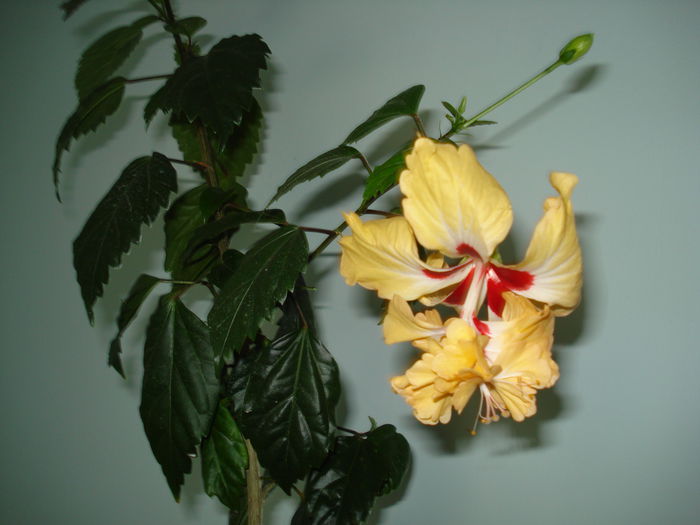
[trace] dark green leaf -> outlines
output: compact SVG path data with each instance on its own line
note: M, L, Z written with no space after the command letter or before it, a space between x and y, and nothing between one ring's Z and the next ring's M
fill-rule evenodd
M425 86L421 85L416 85L402 92L385 103L382 107L377 110L365 121L354 129L343 142L345 144L356 142L371 132L397 117L404 116L410 116L416 114L418 110L420 102L425 90Z
M180 486L184 483L184 475L192 470L190 457L196 453L196 447L208 430L217 406L219 387L216 364L206 325L182 304L174 293L161 297L156 311L151 318L147 331L144 355L144 372L140 412L146 434L155 457L162 468L175 499L179 499Z
M360 158L360 153L354 148L349 146L341 145L318 156L294 172L278 189L270 203L275 201L299 184L313 179L317 177L321 177L334 170L340 167L353 158Z
M296 320L282 322L276 339L266 348L257 348L248 356L252 363L234 369L233 398L237 417L240 425L258 453L260 462L282 489L289 493L292 484L322 462L332 441L335 428L335 410L340 391L337 365L330 354L317 339L312 324L306 324L307 311L302 320L300 305L296 304L296 292L290 294L285 305L285 316L292 316Z
M185 253L190 239L195 230L206 223L208 217L203 214L200 207L200 200L203 193L207 191L208 186L203 184L186 192L175 201L165 215L164 225L166 241L165 248L165 270L171 273L173 279L187 281L194 281L200 278L209 266L213 264L218 254L217 250L209 246L187 259Z
M207 22L204 18L193 16L194 17L189 17L178 20L173 24L167 24L165 27L166 30L174 34L184 35L188 37L192 37L197 32L205 26Z
M120 356L121 352L121 345L120 340L125 330L135 317L144 300L145 300L153 289L161 280L148 274L142 274L134 283L126 299L122 302L117 321L118 333L112 341L110 345L110 350L108 360L108 364L114 368L121 376L125 378Z
M203 214L207 217L212 217L221 208L226 204L232 204L239 207L244 206L245 198L247 193L244 187L237 184L232 190L225 190L219 187L210 187L203 193L200 199L200 208Z
M81 56L75 80L75 85L81 100L110 78L131 54L142 38L142 28L149 24L158 20L157 16L150 16L139 19L130 25L116 28L101 37L88 47Z
M223 188L230 188L233 180L242 176L246 167L254 158L258 151L258 146L263 120L263 113L257 101L253 99L250 107L244 114L240 125L234 129L232 134L223 146L219 146L215 152L217 167L221 172L220 181Z
M253 100L252 90L260 85L260 69L266 69L266 57L270 50L258 35L232 36L222 40L213 47L207 55L190 59L176 70L174 74L166 83L150 100L144 112L147 123L158 109L166 112L171 110L185 115L191 123L197 118L216 135L221 143L225 143L236 127L240 124L244 114L251 106Z
M225 282L235 273L244 255L242 252L234 249L229 249L223 253L220 260L210 271L207 276L207 280L212 284L218 288L222 288Z
M245 441L227 407L222 402L218 407L210 435L202 444L202 473L205 493L210 496L217 496L222 503L232 509L239 509L245 505L246 487L246 470L248 466L248 456Z
M243 257L235 274L228 280L215 300L208 317L214 347L217 355L225 356L238 351L246 338L254 338L260 323L271 314L277 302L282 300L293 286L297 277L307 264L308 246L304 232L293 226L287 226L278 229L257 242Z
M405 156L410 150L410 146L399 151L380 165L375 167L372 173L368 178L365 184L365 188L363 194L363 200L366 201L378 195L382 194L398 182L398 178L401 172L405 167Z
M150 97L148 102L145 106L143 116L146 126L148 126L158 111L165 107L166 103L165 101L167 93L167 88L168 84L167 83L162 86Z
M60 7L64 12L64 19L66 19L72 15L76 10L84 4L88 0L69 0L62 3Z
M189 258L196 249L200 247L208 241L211 241L223 234L239 228L241 224L248 223L281 223L285 222L285 217L282 210L274 209L259 211L244 211L234 210L229 213L218 220L199 227L191 235L189 244L185 254L185 259Z
M132 244L139 241L142 223L149 224L155 219L161 207L167 206L170 193L177 190L176 173L167 158L157 152L150 157L141 157L128 164L114 185L93 211L73 245L74 263L83 298L90 321L93 321L92 307L97 298L103 294L103 285L108 282L109 267L116 267L121 261L122 254L128 252Z
M257 150L263 118L262 111L257 101L253 99L249 110L244 113L240 125L235 128L224 145L214 136L209 137L212 144L214 159L214 165L219 182L224 189L233 189L236 185L235 180L243 175L245 168L253 159ZM179 148L183 155L184 160L192 162L202 162L200 142L195 127L184 119L171 118L171 126L173 137L177 140Z
M376 498L397 488L406 472L410 458L410 452L408 444L404 437L397 433L393 425L383 425L367 433L348 437L338 437L332 452L319 470L311 474L304 492L306 497L292 519L292 525L323 525L331 523L338 525L356 525L364 522L368 517Z
M116 112L123 98L125 78L114 78L99 87L80 101L78 107L67 120L62 129L57 140L53 168L53 178L57 196L60 200L58 188L58 179L62 154L69 149L71 140L93 131L100 125L105 122L106 118Z

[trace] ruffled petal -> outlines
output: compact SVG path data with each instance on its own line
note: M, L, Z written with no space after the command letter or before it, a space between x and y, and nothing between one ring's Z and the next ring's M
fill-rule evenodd
M423 424L432 425L450 422L452 410L452 396L437 390L434 383L436 376L431 368L432 354L424 354L407 372L406 375L394 377L390 382L393 390L402 396L413 409L414 416Z
M451 144L439 143L426 138L419 138L415 143L413 150L406 158L407 169L400 175L400 188L406 198L402 201L403 211L421 245L432 250L437 250L450 257L477 256L486 261L500 242L505 238L512 224L512 209L507 196L499 184L479 163L472 149L468 145L455 146Z
M489 322L491 338L485 349L485 354L493 369L498 371L495 375L493 383L508 406L508 399L514 392L507 384L515 385L522 394L524 403L529 404L530 389L539 389L551 387L559 377L559 368L552 358L551 350L553 339L554 318L548 308L539 309L528 300L511 293L504 294L505 304L503 321ZM506 389L501 393L499 384Z
M380 298L391 299L396 294L407 300L414 300L437 292L458 282L463 279L464 268L432 269L420 260L414 236L408 223L403 217L395 217L370 221L363 223L355 213L345 214L345 219L352 230L353 234L342 238L340 242L342 253L340 264L340 272L348 285L358 284L370 290L376 290Z
M550 183L559 192L559 197L551 197L545 200L543 216L536 227L525 257L522 262L509 268L500 269L519 272L520 286L509 286L507 277L501 284L525 297L551 305L553 314L559 316L568 315L580 302L582 279L582 260L580 247L576 231L574 214L571 202L571 194L578 180L574 174L555 172L550 175ZM531 276L531 282L527 284L522 275ZM498 268L494 268L498 274Z
M400 342L433 337L439 337L445 334L445 330L440 315L436 310L428 310L414 315L410 307L406 301L398 296L394 296L390 302L382 325L386 345Z

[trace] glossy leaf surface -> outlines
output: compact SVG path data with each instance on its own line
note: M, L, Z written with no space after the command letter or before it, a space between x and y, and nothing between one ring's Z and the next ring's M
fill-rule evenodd
M81 57L75 79L75 85L81 100L109 79L131 54L141 40L143 27L158 20L157 16L149 16L140 19L129 25L115 28L98 39L85 50Z
M206 325L182 304L173 293L161 297L156 311L151 318L147 331L144 353L144 372L140 413L151 448L166 477L169 486L175 498L179 499L180 488L184 481L184 475L191 470L191 456L196 453L196 448L208 430L217 406L219 387L216 364Z
M397 433L394 425L383 425L365 434L337 437L333 450L322 466L310 475L304 493L306 498L292 518L292 525L324 525L330 523L338 525L355 525L365 522L377 497L385 494L397 488L406 472L410 459L410 450L407 442L403 436Z
M207 495L218 497L223 504L232 509L239 509L245 506L246 488L246 470L248 466L248 456L244 438L241 434L229 410L222 402L217 410L210 434L202 444L202 472L204 488Z
M274 202L282 196L290 191L296 186L300 184L325 175L330 172L340 167L353 158L358 158L361 154L354 148L349 146L341 145L318 156L294 172L277 190L270 202Z
M117 320L118 333L112 341L110 347L108 362L109 366L113 367L122 377L125 377L120 355L122 351L121 346L121 337L126 329L135 317L142 304L151 292L160 281L160 279L147 274L141 274L132 286L126 299L122 302L119 314Z
M281 223L285 222L285 217L282 210L272 209L260 211L246 211L234 210L215 221L206 224L199 227L192 233L185 256L187 258L205 243L215 240L221 235L236 229L246 223Z
M184 256L193 233L200 227L205 224L208 217L203 214L200 207L200 200L203 193L207 191L208 186L203 184L186 192L176 199L165 215L164 225L166 242L165 247L165 270L171 273L173 279L177 280L192 281L197 280L216 259L218 252L209 245L188 259Z
M254 338L260 323L270 316L277 302L283 300L288 291L292 289L299 274L306 266L308 251L308 245L304 232L293 226L285 226L274 231L257 242L245 255L240 262L236 271L227 281L216 298L208 317L214 347L218 356L227 356L238 351L246 338Z
M91 322L93 318L92 308L96 300L103 292L103 285L108 282L109 268L119 266L123 254L128 252L132 244L140 241L141 224L150 224L155 218L161 208L167 205L171 192L177 191L176 173L167 158L157 152L150 157L140 157L129 164L124 170L117 181L93 211L73 245L73 260L86 309Z
M398 117L405 116L409 116L417 113L421 99L425 90L425 86L421 85L417 85L411 87L397 95L385 103L382 107L377 110L365 121L354 129L343 142L346 144L356 142L371 132L392 120Z
M174 74L150 100L143 114L148 122L158 109L165 112L172 111L184 114L190 122L198 119L217 136L222 143L226 142L236 127L240 124L244 114L252 105L252 89L260 86L260 69L266 69L266 56L270 53L269 49L259 36L254 35L234 36L222 40L213 47L207 55L190 59L176 70Z
M368 178L366 182L363 194L363 200L367 200L383 193L398 182L398 178L401 172L405 167L405 155L410 151L410 147L399 151L380 165L375 167L372 173Z
M66 121L60 133L56 143L53 167L53 178L57 197L59 196L58 187L58 178L60 171L60 165L63 152L69 149L71 140L93 131L107 120L106 118L116 112L121 103L124 92L125 78L114 78L96 89L80 101L77 108Z
M239 422L258 453L260 462L282 489L289 493L292 484L322 462L332 442L335 428L335 410L340 391L337 365L330 354L317 339L310 314L303 305L297 304L294 294L290 294L284 306L285 313L277 336L270 346L256 349L234 371L235 376L233 392L234 405Z

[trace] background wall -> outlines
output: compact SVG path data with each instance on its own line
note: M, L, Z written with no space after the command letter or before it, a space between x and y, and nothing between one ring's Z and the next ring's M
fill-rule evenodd
M179 13L205 16L212 39L257 31L274 51L262 99L266 113L265 141L260 162L250 172L253 202L261 206L296 167L334 146L375 108L410 84L426 83L425 118L434 134L442 124L440 102L467 95L475 112L554 60L560 46L577 34L593 30L597 37L590 55L574 67L564 68L491 115L500 125L476 129L468 140L480 150L480 159L510 193L516 213L511 262L522 256L546 195L552 194L545 177L550 170L572 171L581 177L574 199L585 260L584 302L575 314L558 322L556 349L563 376L555 388L539 395L539 415L526 423L499 422L470 437L471 416L439 429L420 426L400 398L391 393L386 379L402 372L414 355L408 346L384 347L376 322L379 303L365 290L346 287L336 271L336 257L325 257L309 271L320 291L315 295L324 339L341 366L347 426L367 429L367 416L396 425L413 445L411 477L400 494L383 500L374 524L536 524L697 524L700 469L697 372L700 362L696 339L698 282L697 203L700 191L697 155L700 114L699 2L694 1L608 0L478 1L268 0L180 0ZM122 293L141 271L159 272L160 225L144 232L143 242L113 274L104 299L97 304L95 328L89 327L71 265L71 243L93 207L129 160L154 150L176 155L162 123L153 124L144 143L140 107L155 85L133 87L124 109L97 134L78 141L64 160L63 205L55 201L49 175L55 138L76 102L71 83L79 53L104 31L140 16L132 11L145 1L92 0L65 24L55 2L4 2L2 42L2 215L2 352L0 356L0 522L11 524L223 524L225 509L202 495L198 472L188 479L182 503L176 505L149 450L138 415L141 341L137 324L125 340L127 382L106 367L106 353ZM307 186L281 201L302 224L335 227L341 211L356 207L360 167L352 166L328 177L326 186ZM153 44L139 65L132 59L125 69L128 76L166 72L172 67L170 42L150 37ZM410 123L395 123L358 146L377 162L380 148L398 144L410 131ZM294 507L282 499L267 512L268 524L286 523Z

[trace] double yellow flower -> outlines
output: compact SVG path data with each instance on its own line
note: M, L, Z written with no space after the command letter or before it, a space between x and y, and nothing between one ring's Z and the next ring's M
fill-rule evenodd
M392 388L409 402L418 420L427 424L448 423L453 409L460 413L478 387L481 396L480 415L483 422L495 421L501 415L520 421L536 413L535 390L552 386L558 377L558 368L551 355L554 316L568 315L580 301L582 262L570 197L578 179L573 174L554 172L549 180L559 195L545 200L543 217L537 225L524 259L517 265L504 265L493 255L511 228L513 217L510 201L501 186L479 163L470 146L441 143L419 137L406 160L406 168L400 176L403 216L363 222L355 213L344 216L353 233L340 239L342 253L340 270L348 285L360 284L390 301L383 327L386 344L408 341L423 352L420 358L404 375L391 379ZM453 307L458 314L444 322L434 308L415 314L407 302L416 300L427 306L442 304ZM424 248L425 260L419 256L418 243ZM481 314L485 303L487 316Z

